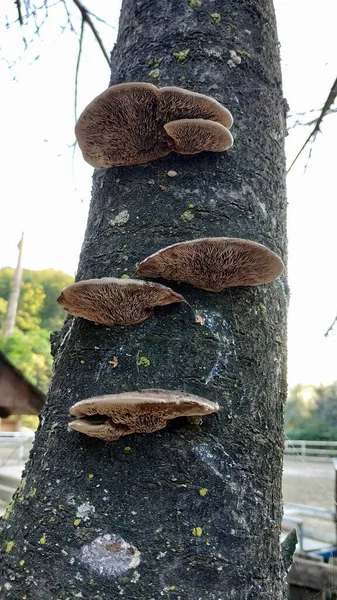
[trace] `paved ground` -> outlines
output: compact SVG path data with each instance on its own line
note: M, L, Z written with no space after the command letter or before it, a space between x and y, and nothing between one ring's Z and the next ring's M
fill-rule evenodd
M283 491L284 501L305 504L334 510L334 501L335 472L331 461L327 458L325 462L311 462L285 457L284 466Z
M298 458L285 457L284 466L283 489L283 496L284 502L290 502L334 510L335 506L334 492L335 486L335 472L331 460L327 459L323 462L304 461ZM336 531L334 523L317 518L299 515L293 512L292 516L297 516L303 520L303 527L332 534L334 536Z

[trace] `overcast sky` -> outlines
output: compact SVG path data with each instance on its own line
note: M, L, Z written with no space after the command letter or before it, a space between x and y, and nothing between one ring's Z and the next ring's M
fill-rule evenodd
M83 161L80 152L76 151L73 160L74 124L74 76L79 38L67 29L63 34L59 23L66 23L65 15L60 5L54 9L56 18L47 20L38 39L23 52L21 34L15 27L2 33L0 75L2 88L0 117L2 174L0 188L1 197L0 266L16 265L17 247L21 232L25 230L24 267L34 269L53 268L75 273L84 232L90 198L92 168ZM329 383L337 378L337 327L326 339L323 335L337 312L337 237L336 233L337 211L335 175L337 167L337 114L328 117L312 150L312 156L304 174L304 169L308 156L307 151L288 177L289 278L291 293L289 320L289 383ZM333 0L320 0L318 24L317 4L301 0L275 0L281 49L284 92L290 106L290 114L309 111L322 106L337 74L337 44L335 26L337 19L337 3ZM78 104L79 112L109 84L109 68L87 28L81 66ZM88 0L86 5L117 29L120 1ZM287 158L290 163L309 132L309 128L299 127L291 130L286 142ZM16 18L14 1L6 0L1 3L0 15L4 24L6 13L10 21ZM111 49L116 37L116 29L100 25L106 48ZM79 17L74 9L73 23L79 28ZM28 30L25 34L28 40L32 32ZM15 66L8 68L16 60Z

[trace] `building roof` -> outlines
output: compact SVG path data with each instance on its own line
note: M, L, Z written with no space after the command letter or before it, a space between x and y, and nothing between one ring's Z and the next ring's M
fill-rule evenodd
M45 394L25 377L22 372L13 365L4 354L0 350L0 408L4 409L4 414L38 414L42 408L45 401Z

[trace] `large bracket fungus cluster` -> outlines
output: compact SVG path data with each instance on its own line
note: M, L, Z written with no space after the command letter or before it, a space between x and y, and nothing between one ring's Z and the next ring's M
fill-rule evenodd
M71 407L70 414L79 418L69 423L69 427L90 436L97 437L106 441L116 440L123 436L133 433L150 433L165 427L168 421L177 417L203 415L209 414L219 410L218 404L200 397L178 391L154 389L95 397L80 401Z
M161 277L166 279L186 282L204 290L215 292L221 292L225 287L244 286L251 286L268 283L275 279L282 273L284 266L282 260L273 252L261 244L249 240L234 238L218 237L220 238L203 238L183 242L172 245L158 251L141 262L136 275L148 277Z
M90 103L81 115L76 125L76 135L85 160L97 168L144 163L167 155L172 151L182 154L194 154L204 151L221 152L231 147L233 140L229 130L233 121L230 112L215 100L204 95L174 87L157 88L149 83L126 83L109 88ZM236 286L252 286L268 283L280 276L284 267L281 258L265 246L250 240L226 237L216 237L191 240L177 243L157 251L139 264L136 276L182 281L207 291L220 292L225 288ZM149 433L165 427L168 421L180 416L205 415L219 410L219 404L179 391L151 389L96 397L80 401L71 407L70 413L77 418L68 424L71 429L107 441L115 440L132 433ZM166 286L137 279L102 278L76 282L63 290L57 301L70 314L107 326L138 324L153 315L153 307L185 301L183 296Z
M230 148L234 142L229 130L233 122L231 113L217 101L207 96L176 87L166 87L159 89L152 84L136 82L121 84L110 87L92 101L80 115L75 128L76 137L84 158L89 164L97 168L107 168L115 166L140 164L166 156L172 151L182 154L194 154L204 151L222 152Z
M151 282L129 279L107 278L80 281L72 284L63 289L57 301L68 313L96 323L109 326L118 325L127 325L140 323L152 315L154 306L161 306L183 301L184 299L181 295L166 286Z

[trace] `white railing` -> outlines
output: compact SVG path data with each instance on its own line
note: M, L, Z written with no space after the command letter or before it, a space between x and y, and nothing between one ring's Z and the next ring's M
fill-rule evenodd
M3 466L9 463L13 464L14 462L19 464L27 459L29 451L31 447L34 436L34 433L29 431L24 431L20 432L0 432L0 466Z
M299 455L302 457L314 457L318 458L329 457L337 457L337 441L319 441L297 440L293 440L287 439L285 442L285 455Z

